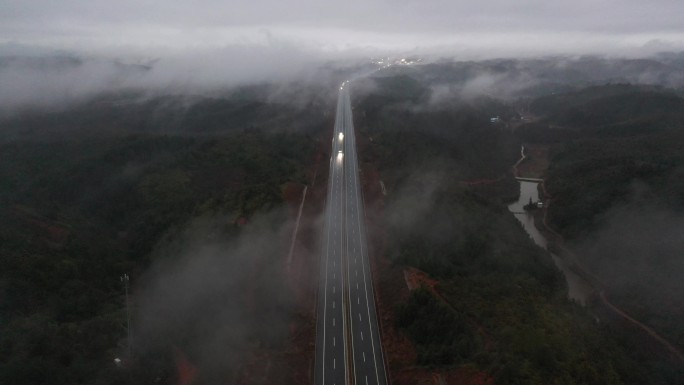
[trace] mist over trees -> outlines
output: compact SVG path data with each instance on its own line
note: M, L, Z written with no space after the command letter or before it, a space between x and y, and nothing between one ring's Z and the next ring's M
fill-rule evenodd
M236 354L265 346L279 346L286 338L292 300L275 265L291 230L283 208L283 184L308 184L310 167L332 121L337 83L351 77L355 119L363 144L358 155L362 164L376 167L389 192L379 213L389 242L386 253L394 269L418 268L439 282L436 290L418 289L395 308L396 326L416 347L419 367L455 369L467 367L486 374L499 383L668 383L681 372L655 355L649 358L630 348L632 332L599 311L568 302L562 276L545 251L535 247L504 206L519 191L510 171L525 143L549 145L551 156L546 183L554 202L547 219L605 282L611 298L682 347L679 313L682 191L682 99L684 60L681 54L664 54L639 60L588 56L473 61L431 58L418 63L380 68L366 60L320 65L319 58L297 57L284 66L270 54L252 58L263 67L222 67L234 51L205 56L204 73L187 77L188 59L128 62L64 55L0 57L0 144L0 314L0 382L9 384L62 383L179 383L178 362L191 362L201 383L240 377ZM134 357L126 357L125 308L120 276L126 272L133 278ZM128 372L114 366L113 357L123 357Z
M511 131L490 122L492 114L515 116L508 105L484 98L468 98L453 92L449 101L436 105L429 105L430 96L414 99L420 92L404 94L399 91L409 86L418 87L420 83L399 75L380 79L368 94L360 96L356 109L361 115L359 126L365 136L372 139L363 148L364 162L377 165L387 188L388 195L379 211L387 242L385 251L393 269L418 268L435 280L435 286L413 289L406 301L395 304L396 327L408 335L415 346L416 364L446 373L468 369L491 376L495 383L578 383L641 383L648 380L647 372L634 369L634 359L617 343L613 334L595 320L591 313L568 300L565 281L548 254L534 245L502 204L519 190L510 173L510 166L519 156L520 142ZM398 359L389 352L389 368L396 367L398 382L404 381Z
M683 213L684 203L684 190L681 180L683 160L680 149L684 137L681 93L676 90L658 87L622 84L591 87L562 95L543 96L530 104L542 116L541 120L520 129L526 140L550 145L552 155L546 186L553 199L548 214L549 223L565 236L581 261L596 277L611 300L637 319L655 330L681 349L683 345L680 319L681 283L681 234L684 229ZM648 366L657 367L657 361L643 354Z
M1 249L3 314L0 377L2 383L136 383L153 381L176 382L178 353L196 365L205 381L212 382L212 376L236 377L238 368L231 355L263 339L264 343L277 343L283 338L277 327L287 325L288 304L273 296L262 283L285 295L278 285L280 272L264 273L280 256L275 252L288 237L280 232L288 224L282 212L282 184L306 181L305 171L312 159L315 143L309 133L321 130L323 119L318 111L312 114L281 105L237 91L237 96L196 101L182 114L175 110L176 97L138 102L135 97L126 104L90 102L69 110L22 115L4 122L0 155ZM125 301L120 276L125 273L131 276L133 316L133 355L127 350ZM197 336L212 327L237 330L243 324L242 331L212 345ZM266 309L246 310L241 290L249 284L257 287L251 302L266 296ZM114 366L114 357L122 358L127 371ZM275 324L248 321L252 317L274 320ZM248 248L259 244L267 247L256 250ZM225 357L227 361L215 361L210 357ZM250 264L261 273L247 271ZM208 311L199 314L196 305ZM162 299L172 302L164 308Z

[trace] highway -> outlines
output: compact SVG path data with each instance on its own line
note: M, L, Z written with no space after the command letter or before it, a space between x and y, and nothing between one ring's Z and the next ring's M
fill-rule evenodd
M333 136L328 187L320 264L320 276L317 306L316 344L314 379L316 385L342 385L353 384L360 385L387 384L386 375L380 337L369 261L357 156L348 81L340 86Z

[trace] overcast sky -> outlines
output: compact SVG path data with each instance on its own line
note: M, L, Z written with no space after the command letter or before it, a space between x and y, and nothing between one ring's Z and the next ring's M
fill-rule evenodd
M56 48L89 50L168 51L241 45L291 44L301 49L328 52L355 50L389 50L412 51L445 49L497 57L493 51L509 54L513 52L551 53L618 52L622 50L679 50L684 46L684 0L468 0L349 0L332 2L320 0L249 0L245 1L181 0L0 0L0 42Z
M381 56L397 57L416 54L427 60L449 57L460 60L558 55L595 54L624 57L640 57L663 51L684 51L684 0L348 0L331 2L323 0L66 0L0 0L0 60L0 103L0 116L14 113L25 106L60 106L83 100L103 92L134 87L165 92L211 92L242 84L299 80L318 82L328 74L325 64L334 61L349 64ZM43 56L54 56L54 52L79 55L79 65L43 60ZM151 65L147 71L135 71L118 63Z

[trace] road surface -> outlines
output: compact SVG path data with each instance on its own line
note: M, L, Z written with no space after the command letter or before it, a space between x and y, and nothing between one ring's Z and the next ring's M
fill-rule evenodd
M330 163L328 194L326 204L317 311L315 370L315 385L386 385L387 383L375 305L375 299L371 277L358 168L358 164L348 82L344 82L339 92Z

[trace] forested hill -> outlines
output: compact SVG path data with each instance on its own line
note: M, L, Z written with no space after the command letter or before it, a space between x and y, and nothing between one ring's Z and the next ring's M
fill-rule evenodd
M546 188L552 200L548 213L548 223L563 235L587 269L597 276L613 302L682 349L684 345L681 304L684 291L681 278L684 274L681 256L684 245L681 235L684 229L684 100L677 91L658 87L619 84L591 87L574 92L547 96L532 101L530 105L538 120L520 126L517 132L526 142L549 147L550 165L547 171ZM651 355L643 354L644 367L655 368L662 364ZM654 373L665 371L652 369Z
M555 197L549 220L568 236L573 237L592 229L592 221L615 203L624 201L634 182L640 182L655 190L658 198L676 210L682 209L684 191L678 177L683 162L681 146L684 141L684 99L674 91L657 87L627 85L623 84L591 87L575 92L538 98L530 102L531 110L539 117L537 121L520 126L515 132L528 143L554 144L553 154L547 187Z
M219 218L203 239L229 243L247 228L255 214L276 211L282 206L282 186L289 182L307 183L306 169L313 161L315 142L312 132L322 132L325 119L319 111L237 95L218 98L184 100L177 97L162 97L139 101L136 96L116 103L95 101L51 112L27 112L0 122L0 319L0 384L82 384L126 382L149 383L160 377L166 383L175 382L174 346L192 355L190 334L198 332L199 325L187 323L163 338L164 342L145 357L147 369L133 370L137 362L125 357L126 315L120 275L129 273L136 293L140 276L156 261L152 252L166 237L175 238L196 218ZM123 357L132 369L127 380L113 365L113 357ZM275 214L270 225L275 227L285 219ZM224 361L225 374L236 369ZM263 253L262 258L274 258L271 254ZM226 309L227 301L215 309Z
M105 93L78 103L73 102L49 107L23 107L11 114L0 115L0 139L14 139L26 137L36 140L42 138L67 138L71 135L101 137L105 135L120 135L126 133L143 133L189 135L199 135L224 134L247 129L275 132L297 131L310 133L320 123L321 113L333 95L325 88L296 83L287 86L263 85L242 87L216 94L164 94L159 92L127 91Z
M377 263L383 267L376 274L384 335L391 336L384 342L392 381L403 384L432 381L436 377L457 379L462 383L644 384L648 381L648 372L642 370L606 326L597 323L591 312L568 300L565 280L546 251L535 246L505 206L505 202L520 190L509 168L520 156L520 140L503 124L491 123L491 116L516 117L512 106L490 97L465 97L457 91L442 96L440 102L434 102L435 90L412 74L374 79L366 94L360 92L355 107L357 126L364 139L360 151L364 175L374 175L374 168L387 189L378 202L366 197L371 225ZM376 180L371 179L367 189L373 191Z
M603 134L624 134L635 133L637 128L641 128L643 133L647 130L673 128L680 125L684 116L684 100L678 93L661 87L649 86L638 86L625 84L588 87L576 92L552 95L535 99L531 102L530 107L534 114L544 116L548 119L551 124L581 130L584 134L587 128L593 128Z

